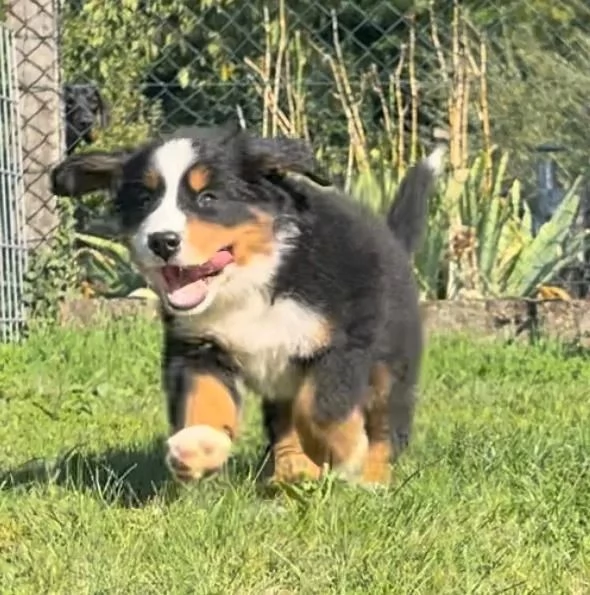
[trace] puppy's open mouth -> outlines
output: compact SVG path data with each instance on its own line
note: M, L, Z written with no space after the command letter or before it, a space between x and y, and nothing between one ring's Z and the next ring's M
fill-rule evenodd
M202 265L186 266L166 265L160 269L167 298L170 305L176 310L191 310L203 302L207 295L209 285L212 279L218 275L230 264L234 261L231 249L226 248L219 251L208 261Z

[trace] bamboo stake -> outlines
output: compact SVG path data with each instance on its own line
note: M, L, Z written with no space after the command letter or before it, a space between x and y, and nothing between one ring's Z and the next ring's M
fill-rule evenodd
M274 137L277 133L279 101L280 99L281 80L282 70L285 52L287 45L287 33L285 13L285 0L279 0L279 36L277 54L275 62L274 91L274 106L272 122L272 134Z
M270 75L272 63L271 46L271 34L270 17L268 7L264 5L263 10L263 22L265 37L265 48L263 68L260 72L264 87L263 96L263 109L262 136L264 137L268 136L269 130L269 122L268 120L270 112L269 98L271 90L270 81Z
M405 141L404 124L406 109L404 105L401 84L401 76L403 71L406 47L404 43L401 47L399 62L394 72L394 83L396 102L398 127L397 144L397 160L398 176L401 180L405 167Z
M417 159L418 143L418 87L416 73L416 41L415 16L412 15L410 21L410 31L409 54L408 66L410 93L411 130L410 135L410 163L414 163Z
M393 166L394 164L395 150L392 145L395 133L394 132L392 118L379 78L376 66L373 64L371 71L373 84L372 87L379 100L382 114L384 127L386 135L391 147L390 159Z

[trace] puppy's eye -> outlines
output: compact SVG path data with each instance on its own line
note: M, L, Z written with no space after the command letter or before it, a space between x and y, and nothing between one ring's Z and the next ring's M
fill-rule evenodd
M209 192L203 192L198 195L197 200L198 204L202 206L209 205L215 201L216 197L213 193Z

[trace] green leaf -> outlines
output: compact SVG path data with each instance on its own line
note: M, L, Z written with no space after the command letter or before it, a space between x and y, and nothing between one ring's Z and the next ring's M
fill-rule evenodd
M178 71L177 75L177 79L180 86L183 89L187 87L189 83L190 79L190 74L188 68L184 67Z
M576 193L582 177L578 177L564 198L551 220L541 226L537 235L523 250L505 287L506 293L516 296L531 296L539 285L551 278L563 265L571 262L582 245L584 234L572 232L572 227L575 221L579 210L580 198Z

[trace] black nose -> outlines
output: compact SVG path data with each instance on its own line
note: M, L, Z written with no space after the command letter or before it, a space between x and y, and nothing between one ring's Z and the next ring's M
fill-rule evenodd
M152 252L167 262L171 258L178 252L181 242L181 238L179 234L175 232L168 231L164 232L158 232L150 234L148 238L148 246Z

